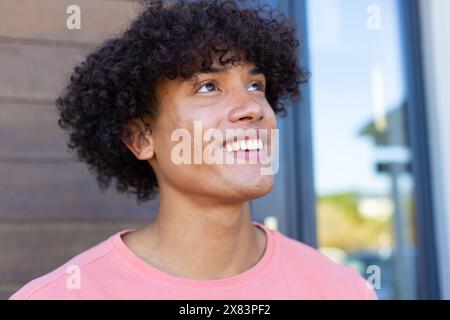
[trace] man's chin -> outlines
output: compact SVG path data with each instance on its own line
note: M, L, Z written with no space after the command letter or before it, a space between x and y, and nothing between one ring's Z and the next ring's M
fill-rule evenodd
M257 184L255 184L241 185L239 189L239 193L244 201L249 201L257 199L263 197L272 191L274 185L273 181L270 177L266 177L265 181L261 181Z

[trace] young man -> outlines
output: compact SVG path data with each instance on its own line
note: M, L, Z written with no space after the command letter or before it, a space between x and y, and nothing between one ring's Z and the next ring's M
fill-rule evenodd
M263 174L263 160L268 160L276 140L262 133L276 130L276 114L284 112L283 100L299 98L299 86L306 82L308 73L297 64L295 30L284 16L266 7L245 8L230 0L208 1L170 3L153 2L144 10L123 35L108 41L75 69L69 84L57 103L61 115L59 125L70 132L70 148L77 151L79 159L86 162L95 174L102 188L107 188L114 179L118 191L136 195L138 201L146 201L159 193L160 207L156 220L137 230L124 230L75 257L59 268L29 283L15 294L10 299L375 299L375 294L355 271L333 262L313 249L251 220L247 202L269 193L274 183L273 174ZM225 154L232 162L208 162L207 148L213 149L211 154ZM203 133L212 130L215 139L203 139ZM183 145L173 137L185 133ZM242 131L254 133L242 136Z

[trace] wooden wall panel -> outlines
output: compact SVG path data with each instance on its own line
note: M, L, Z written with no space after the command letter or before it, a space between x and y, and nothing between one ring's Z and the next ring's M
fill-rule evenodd
M0 103L0 161L6 158L29 157L33 158L42 157L46 158L50 157L67 158L72 157L66 150L66 145L68 138L66 132L60 128L57 123L58 115L57 108L53 105L35 105L4 103Z
M119 194L112 188L103 194L99 190L94 176L89 173L86 166L82 163L62 163L58 164L48 163L24 163L20 164L0 163L0 219L72 219L77 218L94 219L117 219L138 218L147 219L156 214L158 203L154 201L148 202L141 206L137 205L134 198Z
M83 57L87 52L87 49L60 48L21 45L13 44L0 44L0 97L17 98L25 98L30 101L36 100L41 101L43 100L54 101L70 76L70 72L77 63L82 61Z
M140 8L136 1L74 0L1 0L0 5L0 19L1 23L0 34L0 39L7 40L38 40L46 44L54 44L59 41L68 46L80 44L94 44L102 41L105 37L117 34L126 27L137 14ZM65 26L68 15L66 12L67 6L77 4L81 11L81 30L70 30Z

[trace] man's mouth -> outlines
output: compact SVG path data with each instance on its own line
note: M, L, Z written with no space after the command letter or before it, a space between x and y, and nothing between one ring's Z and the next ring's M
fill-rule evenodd
M264 148L264 144L262 139L258 138L256 139L242 139L235 141L229 141L224 143L224 147L227 152L231 153L240 151L244 151L248 152L253 151L260 151Z

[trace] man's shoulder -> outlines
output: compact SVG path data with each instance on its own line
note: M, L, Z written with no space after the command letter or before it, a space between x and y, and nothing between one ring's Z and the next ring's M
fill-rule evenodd
M331 293L330 297L343 297L367 299L376 299L376 295L362 276L354 269L334 261L316 249L304 243L286 236L279 232L275 232L275 236L278 240L279 259L283 260L282 266L290 279L308 283L315 288L322 289L324 292Z
M349 268L335 262L315 248L307 244L287 236L275 230L274 234L277 239L278 250L281 255L295 265L299 263L303 266L308 266L314 269L318 268L333 272L334 270L341 271Z
M79 284L81 271L86 272L97 267L112 250L112 246L109 238L97 244L75 256L59 267L50 272L27 283L9 298L11 300L56 299L80 299L80 290L74 290Z

